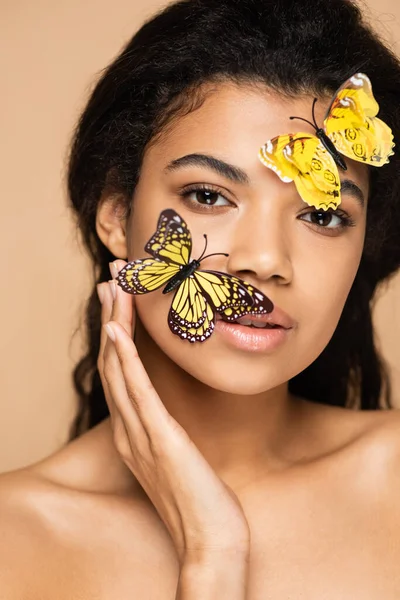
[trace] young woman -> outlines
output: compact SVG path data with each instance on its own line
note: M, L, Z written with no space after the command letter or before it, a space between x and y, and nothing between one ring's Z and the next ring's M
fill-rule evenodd
M0 597L5 600L214 599L394 600L400 598L400 423L397 411L378 410L391 407L389 382L375 347L370 308L378 284L396 271L400 263L399 155L396 151L380 169L346 158L347 171L340 169L341 203L337 208L320 209L305 202L294 182L284 181L258 159L264 142L285 134L315 133L313 125L290 116L310 120L314 96L316 124L322 124L335 91L353 74L363 72L371 79L380 117L400 139L400 65L365 23L358 7L348 0L185 0L169 6L140 29L99 80L77 127L69 162L69 193L82 235L93 261L96 285L86 307L88 353L77 366L73 378L82 403L67 445L49 459L1 477ZM186 222L193 241L192 258L201 257L206 233L209 255L199 268L221 271L253 284L274 303L273 312L228 325L217 314L214 331L207 341L188 342L172 332L167 321L173 294L127 294L118 283L118 274L129 261L150 258L144 248L155 232L160 214L170 208Z

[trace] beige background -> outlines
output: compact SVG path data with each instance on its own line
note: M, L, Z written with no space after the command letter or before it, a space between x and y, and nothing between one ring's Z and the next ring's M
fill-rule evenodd
M164 4L156 0L67 0L56 2L52 0L3 0L0 4L0 63L1 83L0 106L1 222L0 250L2 258L1 330L0 339L0 471L17 468L46 456L64 443L76 407L70 373L81 348L79 337L71 341L89 286L88 263L77 243L73 224L66 206L63 177L66 152L72 129L97 73L116 55L123 44L146 18ZM400 333L400 278L396 277L378 303L375 317L383 351L392 367L394 394L400 408L400 378L398 340ZM400 3L396 0L369 0L368 5L372 20L388 42L398 50L400 39Z

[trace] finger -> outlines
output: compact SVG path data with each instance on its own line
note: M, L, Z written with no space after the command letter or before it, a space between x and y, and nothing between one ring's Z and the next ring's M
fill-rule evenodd
M104 391L112 422L114 433L118 419L116 406L109 388L109 381L111 377L121 378L122 374L118 359L116 355L114 346L110 341L103 327L102 326L98 365ZM126 317L123 309L124 301L120 302L116 300L117 293L115 280L111 280L100 285L106 290L103 292L104 300L102 308L101 323L103 325L112 318L118 319L127 332L131 331L131 318L132 308L128 301L128 306ZM126 262L122 260L117 260L109 263L110 271L114 278ZM105 374L105 365L107 362L107 377ZM116 304L119 304L119 308L116 308Z
M105 399L109 409L114 434L114 438L124 434L126 435L126 431L123 425L122 418L114 401L113 396L109 388L109 381L114 378L119 379L123 379L121 368L114 346L109 339L103 326L101 326L100 346L97 364L105 396ZM113 310L114 299L109 281L97 285L98 294L102 305L101 314L101 323L103 325L110 320ZM105 375L105 365L107 362L107 378ZM126 395L126 388L124 392Z
M103 325L111 319L112 315L113 299L112 292L110 286L108 282L104 282L97 285L97 291L101 304L101 325ZM98 360L98 368L101 372L103 365L103 358L105 346L107 342L108 338L105 332L103 327L101 327L100 342L100 346Z
M113 368L121 369L120 368L119 362L112 345L110 342L103 325L110 319L112 314L113 298L110 286L108 282L104 282L97 285L97 290L101 305L101 320L100 345L97 362L97 366L105 395L105 398L110 414L112 425L114 425L116 408L111 396L106 379L104 375L105 351L107 344L110 346L108 356L108 360L114 363Z
M139 356L134 342L119 323L111 321L104 328L111 329L114 339L115 350L119 360L126 393L112 394L123 418L129 423L132 413L137 414L145 429L151 435L157 435L168 427L171 421L169 414L154 388ZM115 381L115 391L119 384Z
M127 394L123 378L121 367L113 344L110 340L103 326L110 318L113 311L113 297L109 282L105 282L97 285L97 290L102 307L101 314L101 334L99 355L97 364L105 396L105 399L110 413L110 417L113 434L114 444L121 455L125 458L129 453L130 441L131 437L128 433L122 417L114 400L114 394ZM137 418L136 427L136 435L140 433L142 426ZM114 384L110 386L110 382L118 382Z
M109 264L110 266L110 271L113 278L113 282L110 285L112 289L114 300L112 315L109 320L117 321L121 324L132 338L134 334L135 319L134 300L134 296L125 292L118 284L115 279L118 273L127 263L120 259L118 259Z
M102 338L104 338L104 346L102 347L103 357L103 368L104 388L107 389L107 402L113 419L114 434L116 434L115 429L118 418L115 413L119 411L114 399L121 397L121 394L126 396L126 389L120 364L115 349L114 345L106 334L104 327L102 327ZM128 334L133 337L132 317L133 309L133 298L119 287L114 279L118 273L127 263L122 260L118 259L113 262L109 262L110 272L113 278L107 283L111 297L111 309L108 320L113 320L119 322ZM134 422L136 418L132 416Z
M105 345L103 375L107 389L107 393L109 397L108 402L115 417L115 427L120 423L120 418L127 434L127 438L132 442L131 447L135 445L143 452L144 446L148 449L149 441L149 436L128 394L124 374L122 370L121 363L117 353L114 341L109 338L109 343ZM113 321L124 335L127 342L127 347L135 349L134 342L122 326ZM107 329L108 325L102 327L106 336L110 336ZM113 441L117 444L115 437Z

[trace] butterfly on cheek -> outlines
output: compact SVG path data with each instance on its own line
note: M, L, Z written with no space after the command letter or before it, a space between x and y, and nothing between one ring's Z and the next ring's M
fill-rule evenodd
M206 243L202 255L197 259L190 260L192 245L191 234L184 220L172 209L165 209L160 215L156 231L145 246L145 251L153 257L137 259L126 264L119 272L116 279L122 289L131 294L137 295L149 293L165 286L163 291L164 295L175 290L168 316L168 324L172 333L189 342L205 342L214 332L216 312L220 314L223 319L232 322L247 314L266 314L272 311L274 306L270 299L254 286L230 274L218 271L199 270L201 262L206 258L217 255L229 256L224 253L215 253L204 256L207 246L207 237L204 233Z
M339 169L346 171L347 167L344 156L367 165L379 167L388 163L394 147L392 131L385 122L375 116L379 113L379 106L374 97L370 80L364 73L357 73L348 79L336 92L327 111L322 127L318 127L315 118L315 98L312 109L313 123L300 117L290 117L290 119L298 119L306 122L314 128L316 135L301 132L281 135L267 141L259 150L259 158L263 164L274 171L283 182L294 182L300 196L307 204L321 210L336 209L341 201Z

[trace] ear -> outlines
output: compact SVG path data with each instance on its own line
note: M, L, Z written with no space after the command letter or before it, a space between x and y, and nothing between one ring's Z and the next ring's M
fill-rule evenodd
M128 254L127 231L127 217L126 215L128 207L126 199L120 195L114 194L110 194L101 199L97 210L96 221L96 230L99 237L102 242L110 251L116 257L125 260Z

